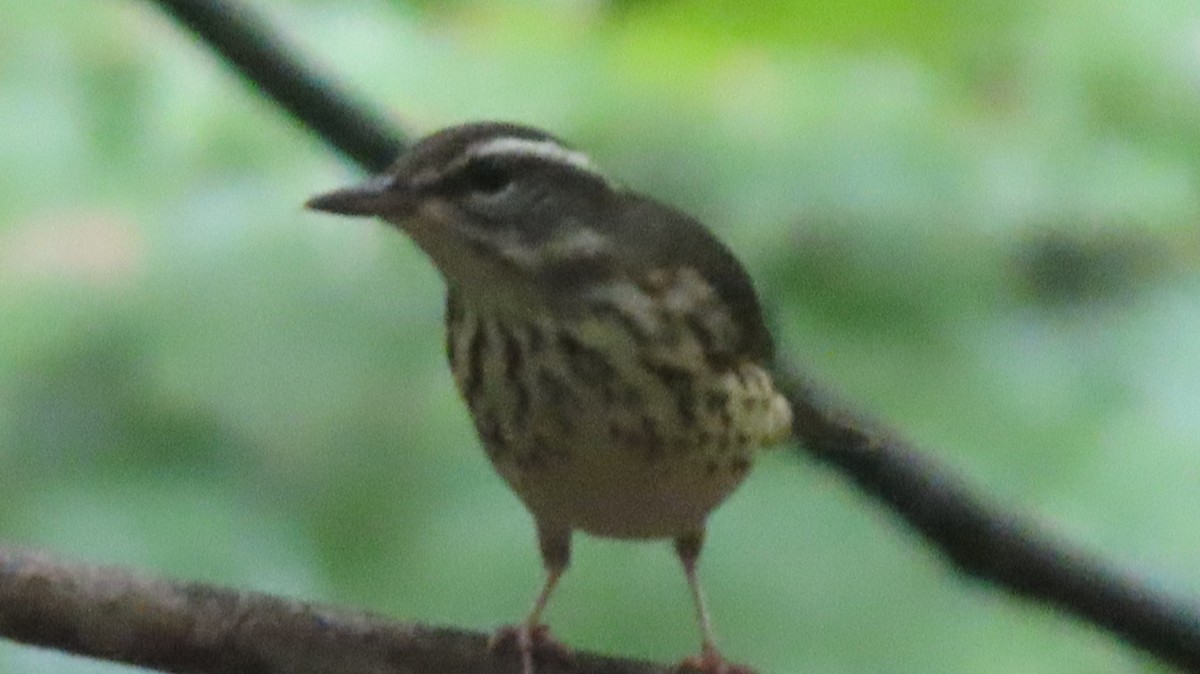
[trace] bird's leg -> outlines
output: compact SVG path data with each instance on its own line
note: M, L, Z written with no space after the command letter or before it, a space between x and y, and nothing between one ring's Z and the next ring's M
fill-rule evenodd
M564 662L570 660L570 651L551 636L547 627L541 621L541 617L558 582L568 566L570 555L570 529L546 526L538 523L539 546L546 573L545 580L526 619L519 625L502 627L492 638L488 648L498 650L515 647L521 658L523 674L534 674L535 651L540 657L549 657Z
M691 593L702 638L701 655L686 658L677 668L682 672L701 672L705 674L755 674L749 668L727 662L716 647L711 620L697 574L698 558L703 545L705 533L703 529L679 537L675 541L675 550L683 566Z

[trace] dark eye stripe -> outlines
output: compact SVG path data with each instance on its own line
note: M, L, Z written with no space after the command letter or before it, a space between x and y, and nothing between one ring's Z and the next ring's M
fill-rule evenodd
M511 160L493 157L471 159L444 174L429 187L433 191L450 194L474 192L484 194L497 194L513 183L518 167L514 166Z
M486 194L493 194L501 192L514 181L514 167L505 165L501 162L484 159L476 159L467 163L462 172L461 179L465 188L471 191Z

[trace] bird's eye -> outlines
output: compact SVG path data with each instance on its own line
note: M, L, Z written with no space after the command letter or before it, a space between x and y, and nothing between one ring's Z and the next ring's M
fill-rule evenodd
M473 192L490 195L498 194L512 184L513 178L511 171L507 168L493 161L480 161L476 160L467 165L464 170L463 179L467 188Z

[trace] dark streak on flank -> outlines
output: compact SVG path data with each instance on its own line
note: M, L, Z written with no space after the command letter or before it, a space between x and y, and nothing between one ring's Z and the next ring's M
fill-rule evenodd
M544 346L544 340L542 326L535 323L530 325L528 332L529 342L529 348L532 355L538 355L542 353Z
M547 400L559 402L566 401L569 406L577 406L581 402L579 396L568 384L564 379L551 369L547 367L542 367L538 370L537 387ZM563 405L555 405L554 406L562 409Z
M463 385L463 394L469 406L473 406L478 396L482 383L483 351L487 337L485 333L486 325L484 321L476 320L468 343L467 364L467 373Z
M644 459L649 463L657 462L665 453L664 441L661 433L655 420L649 416L643 415L640 420L640 430L644 442L643 453Z
M569 453L565 448L558 444L551 442L548 437L543 434L537 434L534 439L534 446L537 451L551 459L561 462L567 462L571 458Z
M740 477L748 473L750 466L750 460L745 457L738 457L733 460L730 466L731 470L735 475Z
M489 456L495 459L507 454L509 450L509 445L498 421L490 414L477 415L476 427Z
M445 319L447 328L445 338L446 353L452 369L456 367L458 355L455 337L458 333L463 319L463 309L456 292L451 288L447 294Z
M718 351L717 341L715 336L706 324L698 312L687 312L684 317L684 322L686 327L693 335L699 343L707 359Z
M504 375L508 385L513 389L514 403L514 411L513 422L515 426L520 427L525 426L530 404L530 394L521 376L524 368L524 357L519 343L515 336L503 325L498 325L498 329L504 344Z
M575 398L574 393L570 390L568 386L557 374L547 367L541 367L538 372L538 388L545 393L547 398L552 401L561 400L568 398Z
M686 327L692 334L700 346L706 362L711 369L717 372L726 372L734 366L735 360L727 345L722 344L712 327L704 321L700 312L689 312L685 317L684 322ZM709 307L710 311L715 311L718 307Z
M518 469L525 472L537 471L545 467L546 463L546 457L534 451L529 451L516 457L514 462Z
M719 413L727 408L729 401L729 392L719 389L711 389L705 393L704 400L709 413Z
M732 417L729 392L721 389L711 389L705 393L705 404L710 414L716 414L719 418L719 427L723 429L731 429L732 425Z
M610 383L615 379L616 370L602 352L585 344L569 332L561 331L558 335L558 345L574 375L583 381L593 386L599 386Z
M626 334L630 335L639 347L644 347L650 344L651 337L639 323L634 319L632 315L609 301L594 302L590 307L592 314L598 317L608 317L620 324Z
M624 439L625 433L624 429L617 421L610 421L608 428L609 439L616 443L622 444Z
M640 408L645 404L640 390L634 386L626 385L621 388L618 398L621 405L626 409L635 410Z
M694 388L694 376L688 370L664 363L659 363L643 358L641 362L644 369L658 378L662 384L674 397L677 410L680 418L685 425L693 425L696 421L696 396Z
M538 434L534 438L528 451L516 457L514 462L521 471L536 471L546 468L551 461L566 462L570 457L565 451L549 442L544 435Z
M655 421L648 416L642 416L634 426L626 426L617 421L610 421L608 428L609 438L625 451L629 451L638 454L645 463L651 464L662 458L665 453L664 442L661 434Z

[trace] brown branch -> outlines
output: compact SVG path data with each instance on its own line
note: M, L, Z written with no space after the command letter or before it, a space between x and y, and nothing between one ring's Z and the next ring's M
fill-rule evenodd
M16 640L175 672L492 671L499 663L483 654L483 635L383 623L380 619L213 588L139 580L120 572L69 566L0 552L0 633ZM842 410L791 368L780 366L780 378L796 411L795 435L810 456L842 473L859 489L894 512L967 577L1087 621L1168 664L1200 672L1200 605L1169 595L1058 539L985 499L932 459L856 414ZM328 144L370 170L379 170L402 146L403 135L367 114L343 94L324 84L244 9L216 0L156 0L164 8L217 50L255 87L273 97ZM664 671L643 664L600 660L582 656L572 672Z
M180 674L464 674L512 674L520 669L516 653L488 653L486 635L459 630L395 623L369 614L194 583L172 582L139 576L123 570L63 562L38 554L0 548L0 636L33 645ZM539 674L669 674L672 670L647 663L578 653L568 667L551 661L539 665Z

